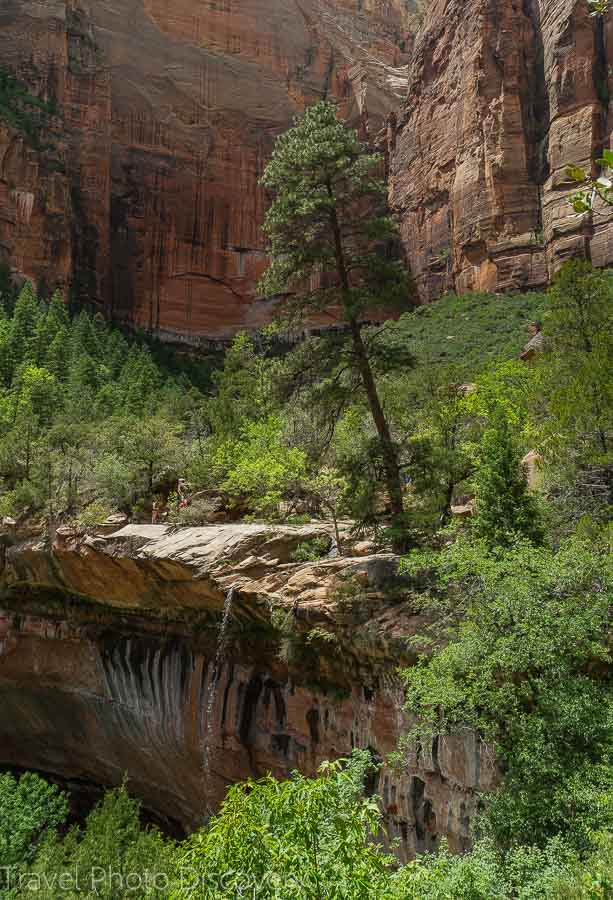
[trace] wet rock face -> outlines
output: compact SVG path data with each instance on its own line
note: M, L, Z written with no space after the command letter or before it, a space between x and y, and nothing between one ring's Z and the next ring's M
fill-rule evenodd
M322 533L322 527L227 526L175 530L164 526L129 526L113 535L70 542L52 552L44 543L27 542L9 547L4 558L0 602L0 767L33 768L69 781L106 786L119 784L127 772L133 790L157 819L192 828L217 807L230 783L270 772L281 778L295 769L314 774L322 760L347 756L354 747L368 748L384 761L406 729L397 666L409 663L402 639L419 628L419 619L386 588L395 583L395 559L390 555L350 556L297 564L290 557L297 544ZM390 837L399 837L403 858L433 846L445 835L456 850L466 847L479 791L491 789L495 774L473 738L469 736L423 748L399 774L384 766L368 787L381 795ZM280 635L270 623L273 609L284 611L292 652L280 654ZM235 589L221 654L218 630L229 587ZM360 585L350 609L336 598L339 582ZM334 642L306 639L317 627L337 636Z
M206 714L214 654L168 635L139 634L136 629L123 634L107 630L82 630L62 622L26 618L10 624L0 662L2 765L21 765L110 786L119 783L127 771L133 791L156 813L192 828L218 807L230 783L270 772L282 778L295 768L313 774L320 762L348 754L353 746L372 747L382 754L393 750L397 734L392 697L381 691L367 703L359 688L343 697L297 683L296 675L275 671L274 655L267 666L226 660L219 676L212 713L211 747L204 747L208 732ZM405 778L384 773L396 800L391 825L400 837L401 827L407 829L410 814Z
M57 113L51 147L40 149L25 141L22 128L0 127L0 251L16 270L48 289L59 285L77 301L95 302L114 320L148 329L164 338L197 342L201 338L227 337L243 326L255 326L270 319L268 305L254 302L254 285L266 263L261 227L267 200L258 183L275 137L289 126L295 114L324 95L340 99L344 113L376 132L387 113L406 90L406 64L411 41L406 0L389 0L385 3L356 0L121 0L6 0L0 10L0 67L19 76L35 95L54 101Z
M613 23L590 18L585 0L433 0L424 29L417 38L407 101L393 137L392 196L401 216L402 237L423 299L430 301L449 289L501 291L544 286L564 260L574 255L589 256L598 266L613 262L611 214L604 210L594 217L593 226L573 213L566 200L573 189L564 172L570 163L587 167L609 141L611 126L608 105L613 47Z

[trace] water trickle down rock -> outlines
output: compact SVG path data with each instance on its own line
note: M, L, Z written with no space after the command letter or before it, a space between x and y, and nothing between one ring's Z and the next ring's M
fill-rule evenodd
M233 605L238 592L235 587L231 587L226 594L220 627L217 648L213 666L208 679L205 719L205 728L202 746L202 766L205 780L210 773L211 742L214 728L214 712L228 640L228 629L232 613Z

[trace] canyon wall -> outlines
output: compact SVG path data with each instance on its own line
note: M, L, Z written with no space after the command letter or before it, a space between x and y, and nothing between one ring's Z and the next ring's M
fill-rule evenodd
M131 788L157 820L190 829L217 808L231 782L271 773L282 778L295 769L314 775L322 760L348 756L354 747L367 748L383 762L407 729L397 668L411 663L405 640L423 624L406 592L400 596L394 556L375 553L364 542L347 546L349 555L300 564L290 560L299 543L325 533L321 526L228 525L202 528L133 525L106 536L57 540L54 547L32 539L3 544L0 562L0 767L32 768L70 783L107 787L120 784L127 773ZM491 789L496 777L489 759L472 736L437 741L409 758L399 772L384 765L368 788L380 793L389 837L399 840L403 859L435 846L444 835L456 851L468 847L479 791ZM338 589L349 581L360 590L343 600ZM223 638L219 626L226 611Z
M569 162L589 167L609 140L613 121L609 111L613 46L613 21L589 17L585 0L432 0L413 47L410 10L404 0L130 0L116 5L107 0L5 0L0 11L0 79L7 71L53 107L42 128L27 129L37 110L15 119L13 90L0 88L0 256L46 291L58 286L77 304L91 303L117 322L147 330L167 340L193 343L229 338L239 327L256 328L270 319L270 305L256 297L255 284L266 262L261 225L268 198L257 184L276 137L306 105L324 96L338 98L343 114L373 138L388 120L390 186L409 263L424 302L450 289L507 291L544 286L566 257L585 254L599 266L613 262L612 213L602 208L588 218L575 217L566 200L573 188L564 174Z
M611 211L600 208L591 218L576 217L566 200L574 189L564 171L571 162L589 169L603 146L609 146L613 119L610 114L611 73L613 62L613 23L589 16L586 0L431 0L424 26L417 37L408 94L392 139L392 197L400 216L403 242L423 300L433 300L446 290L518 291L545 285L566 258L577 255L590 257L597 266L613 263L613 225Z
M379 131L389 110L406 94L410 15L406 0L124 0L4 0L0 9L0 73L15 74L34 96L52 102L53 112L35 141L10 110L21 101L0 87L0 253L16 271L48 291L58 286L77 304L92 303L115 321L147 330L163 338L198 343L200 338L227 338L241 326L254 327L270 319L269 306L255 300L254 284L266 263L261 227L267 200L258 183L276 136L289 126L295 114L323 96L339 99L343 113L365 131ZM28 108L25 124L39 113Z

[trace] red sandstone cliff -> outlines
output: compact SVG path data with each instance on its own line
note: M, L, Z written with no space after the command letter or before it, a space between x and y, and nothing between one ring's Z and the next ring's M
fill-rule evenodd
M257 184L275 138L304 106L327 94L343 100L343 112L378 129L388 111L406 92L409 14L403 0L121 0L5 0L0 6L0 69L17 74L33 94L57 104L52 147L42 152L28 145L19 129L4 126L0 96L0 252L18 272L49 288L59 285L79 302L93 301L117 321L138 325L170 339L228 336L241 325L257 325L269 315L265 304L253 302L253 285L265 262L261 224L267 200Z
M592 221L574 216L566 200L573 188L564 174L569 162L587 167L609 141L613 122L609 109L613 52L613 23L589 17L586 0L432 0L425 24L417 38L407 100L393 139L392 196L401 216L403 241L423 299L431 300L445 291L524 289L543 285L568 255L587 255L598 265L613 263L613 226L610 211L601 211Z
M343 112L376 132L391 109L399 108L398 127L390 133L392 198L400 214L403 241L423 299L431 300L447 289L511 290L542 286L568 255L589 255L597 265L613 263L612 213L600 210L591 220L576 218L567 204L566 164L589 165L610 138L609 94L613 61L613 24L589 17L585 0L432 0L411 59L410 17L404 0L123 0L5 0L0 9L0 69L16 73L35 95L55 102L57 110L50 147L41 152L27 143L19 129L3 124L0 95L0 253L17 270L50 289L58 284L81 302L94 300L108 316L173 340L228 337L240 326L255 327L267 320L271 310L254 296L254 284L265 262L261 224L267 200L257 184L276 135L287 127L295 113L325 94L342 99Z

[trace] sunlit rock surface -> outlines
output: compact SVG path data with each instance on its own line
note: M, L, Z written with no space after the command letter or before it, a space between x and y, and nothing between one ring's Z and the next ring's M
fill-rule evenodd
M570 163L590 169L591 163L610 142L612 123L609 102L613 56L613 21L590 17L586 0L432 0L415 48L407 99L390 139L392 150L392 196L400 215L402 236L422 299L431 301L447 290L511 291L544 286L567 257L588 256L597 266L613 263L613 227L611 210L602 207L592 219L575 215L567 199L576 188L565 175Z

